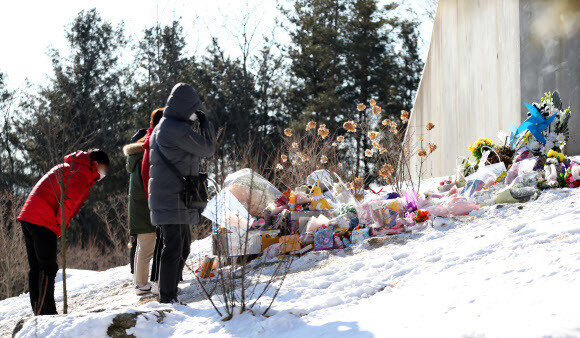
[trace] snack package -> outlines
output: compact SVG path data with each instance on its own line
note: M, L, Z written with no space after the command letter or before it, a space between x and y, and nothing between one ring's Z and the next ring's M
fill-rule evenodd
M324 225L316 230L316 232L314 235L314 250L316 251L321 250L332 249L334 244L333 237L334 233L334 229L333 225Z
M385 228L383 227L390 228L396 224L396 220L397 212L383 208L383 204L377 201L371 205L371 214L374 224L374 228Z
M352 232L351 236L351 240L352 244L356 244L364 242L364 240L370 238L369 232L369 228L364 228L360 229L357 229Z

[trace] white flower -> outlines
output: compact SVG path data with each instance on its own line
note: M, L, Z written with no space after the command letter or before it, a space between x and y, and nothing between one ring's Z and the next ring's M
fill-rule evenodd
M546 139L550 141L555 141L557 138L557 134L555 132L551 132L548 134Z
M497 134L498 140L499 138L498 146L504 146L508 137L507 133L505 131L501 130L499 130Z
M547 152L553 148L554 146L554 142L550 140L547 140L546 144L545 145L545 151Z
M542 145L536 139L532 139L529 143L528 148L534 151L538 151L541 147Z
M556 138L556 140L560 143L565 143L565 135L561 133L562 134L558 134Z

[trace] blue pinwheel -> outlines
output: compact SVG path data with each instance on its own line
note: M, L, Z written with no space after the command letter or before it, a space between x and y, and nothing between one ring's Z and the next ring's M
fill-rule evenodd
M524 131L529 130L536 140L545 145L546 140L542 134L542 131L546 129L555 119L557 114L554 114L548 118L544 118L541 114L536 107L527 103L524 103L531 115L527 120L526 120L516 129L512 123L511 128L511 144L512 149L517 136Z

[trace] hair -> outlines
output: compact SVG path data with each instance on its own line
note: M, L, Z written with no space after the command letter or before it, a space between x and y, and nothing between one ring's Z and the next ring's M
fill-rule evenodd
M91 160L95 161L100 164L109 165L109 158L107 154L102 150L98 149L93 149L89 151L89 153Z
M155 128L163 116L163 114L164 108L158 108L152 111L150 121L150 126L151 128Z

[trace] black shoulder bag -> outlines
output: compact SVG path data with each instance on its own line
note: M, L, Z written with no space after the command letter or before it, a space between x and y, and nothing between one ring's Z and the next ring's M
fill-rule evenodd
M208 195L207 182L208 175L204 173L199 173L199 176L183 176L179 171L162 152L156 141L156 148L162 160L182 183L183 185L181 195L186 207L189 209L204 209L207 204Z

